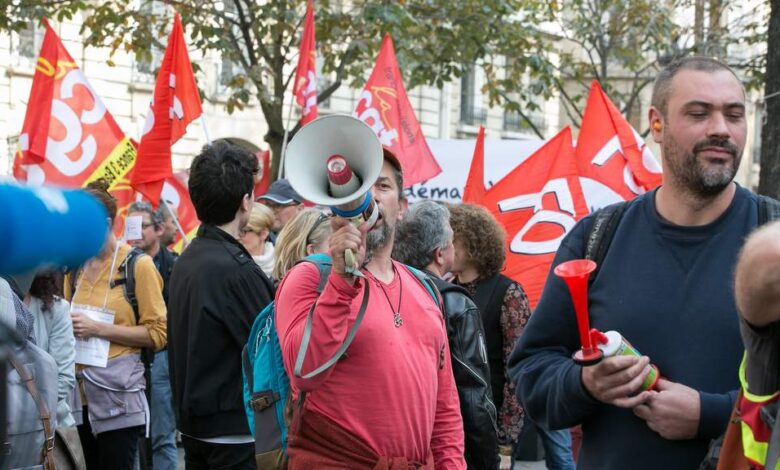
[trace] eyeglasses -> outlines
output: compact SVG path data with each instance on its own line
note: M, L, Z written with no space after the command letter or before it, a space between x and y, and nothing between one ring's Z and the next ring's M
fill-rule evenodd
M255 231L251 229L247 228L244 228L239 231L240 235L245 235L248 233L255 233Z

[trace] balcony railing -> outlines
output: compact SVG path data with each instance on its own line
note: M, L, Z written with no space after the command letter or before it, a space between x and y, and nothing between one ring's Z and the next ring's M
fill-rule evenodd
M525 132L533 130L530 124L518 113L514 112L505 112L504 117L503 129L506 131L517 132ZM538 129L544 128L544 120L542 116L532 114L529 118L533 124Z
M487 109L471 106L462 106L460 113L460 117L461 123L468 125L474 126L481 125L485 124L487 116Z

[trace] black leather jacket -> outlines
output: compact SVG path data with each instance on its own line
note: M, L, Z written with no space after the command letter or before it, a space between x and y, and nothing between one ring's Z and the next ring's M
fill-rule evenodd
M441 293L443 300L446 325L452 359L452 368L459 396L465 436L465 456L469 469L488 470L498 469L500 461L498 454L497 425L497 412L492 398L490 375L485 338L480 312L465 289L437 278L434 274L428 273Z

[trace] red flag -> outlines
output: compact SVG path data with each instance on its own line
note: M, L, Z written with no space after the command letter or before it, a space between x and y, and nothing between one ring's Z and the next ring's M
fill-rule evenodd
M189 176L189 171L182 171L174 174L166 180L161 194L161 198L171 204L177 211L179 222L187 236L188 240L192 241L195 236L200 223L196 211L189 195L187 183ZM174 250L181 253L183 249L183 243L181 234L177 233L174 243Z
M131 177L131 185L148 198L156 207L165 178L172 176L171 147L185 132L188 124L202 114L199 94L188 55L180 17L177 12L155 85L153 99L140 143L136 165Z
M270 184L270 150L261 150L255 154L259 162L258 170L258 174L255 179L254 194L257 197L266 193Z
M436 176L442 171L428 146L405 90L394 51L392 39L389 34L384 38L375 67L360 96L353 115L372 127L382 144L396 155L402 165L405 185L410 186Z
M605 94L598 82L593 80L577 142L575 154L582 175L605 185L623 198L627 200L654 188L661 183L661 167L639 134L635 131ZM608 200L614 199L614 194L609 194L602 202L597 200L594 209L605 205Z
M462 198L463 202L482 205L486 191L484 183L484 127L480 126L479 132L476 141L475 148L471 164L470 169L464 189L464 193Z
M504 227L507 233L507 261L504 273L523 286L532 308L537 304L551 263L562 239L575 223L589 213L577 172L570 128L566 127L484 194L484 204Z
M301 124L303 125L315 119L318 115L317 102L316 50L315 41L315 28L313 6L312 0L308 0L305 21L299 54L299 59L296 72L293 90L297 103L303 107L301 119Z
M187 183L189 174L186 170L174 174L165 180L161 192L160 199L171 205L177 212L179 222L190 241L194 238L200 223L188 192ZM122 236L124 228L124 222L130 205L140 199L138 195L129 185L116 192L118 210L114 230L118 237ZM183 248L181 234L177 231L176 238L174 242L174 250L180 253Z
M19 150L16 154L13 165L13 174L17 180L35 184L50 184L69 187L78 187L100 177L106 178L112 189L123 180L135 161L135 148L119 127L47 21L43 19L45 33L33 80L28 106L19 140Z

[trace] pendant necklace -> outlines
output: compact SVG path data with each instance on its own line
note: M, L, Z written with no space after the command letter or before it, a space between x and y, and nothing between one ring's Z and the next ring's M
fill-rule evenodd
M393 314L393 319L394 325L397 329L403 325L403 319L400 312L402 297L403 289L402 282L402 278L393 265L393 270L394 274L398 275L399 281L399 294L398 307L394 310L392 303L386 290L382 282L372 275L374 279L378 284L384 295Z

